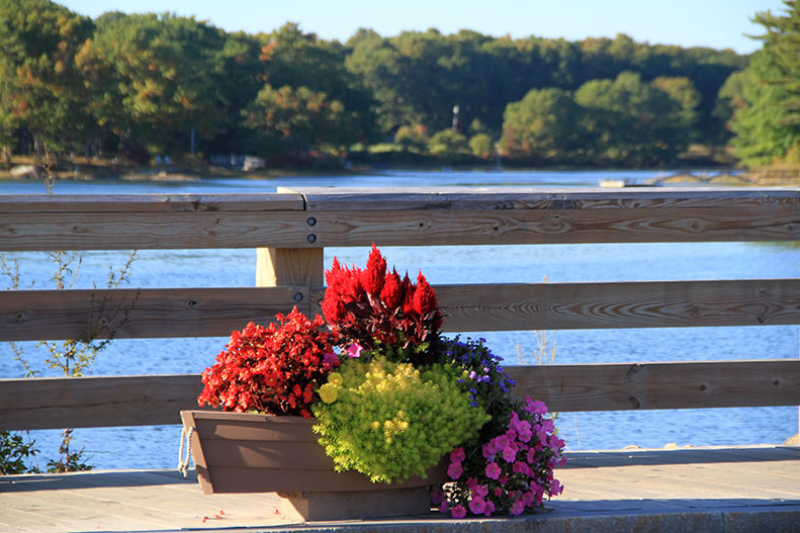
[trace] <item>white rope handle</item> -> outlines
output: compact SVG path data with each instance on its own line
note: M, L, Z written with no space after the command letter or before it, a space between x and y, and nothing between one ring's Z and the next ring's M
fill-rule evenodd
M185 426L181 431L181 435L177 467L178 471L182 473L184 477L187 477L191 454L191 437L195 429L190 427L187 433ZM185 444L187 449L185 459L184 461L184 450Z

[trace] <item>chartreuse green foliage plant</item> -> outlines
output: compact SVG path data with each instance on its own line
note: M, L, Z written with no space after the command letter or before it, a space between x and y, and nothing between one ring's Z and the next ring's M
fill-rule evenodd
M437 364L416 369L410 363L393 363L379 356L368 362L353 358L345 362L340 371L329 375L327 383L320 388L321 401L312 405L312 409L319 422L314 428L339 471L353 469L368 475L373 482L388 482L401 481L413 475L424 476L427 469L437 464L441 458L459 444L475 440L481 426L490 418L482 408L472 406L469 394L458 382L463 373L459 368Z

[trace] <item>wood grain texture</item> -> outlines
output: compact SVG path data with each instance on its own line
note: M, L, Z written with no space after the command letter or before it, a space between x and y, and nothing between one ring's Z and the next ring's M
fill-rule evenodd
M264 195L192 195L68 196L0 196L0 251L135 249L248 248L317 248L330 246L409 245L413 246L627 242L767 241L800 240L800 191L796 188L774 189L652 189L612 191L601 189L486 189L437 192L418 190L333 190Z
M0 213L90 213L103 212L114 213L147 212L151 213L234 212L300 211L304 209L304 200L300 194L256 193L254 194L132 194L86 195L81 194L65 195L0 195Z
M800 404L800 360L763 360L759 361L730 361L615 364L549 365L506 368L517 384L513 391L514 395L520 397L528 396L545 402L551 411L589 411L772 406Z
M273 320L276 313L288 313L296 305L302 312L308 312L308 290L303 287L276 287L272 288L214 288L83 290L0 291L0 341L80 339L89 327L96 338L107 338L112 330L116 332L116 338L150 338L227 336L235 329L241 329L250 321L266 324Z
M251 248L267 247L282 248L309 247L307 216L301 211L228 212L224 211L173 212L155 213L145 211L125 212L99 212L9 213L0 212L0 251L97 250Z
M180 410L197 409L197 396L203 391L199 374L183 375L163 375L69 378L0 379L0 429L52 429L64 427L102 427L180 424Z
M317 287L324 285L324 252L322 248L308 249L292 249L258 248L257 253L256 278L256 287L271 287L285 285Z
M768 279L764 280L719 280L635 282L442 285L435 287L439 303L446 317L442 328L446 331L490 331L627 328L783 325L800 323L800 279Z
M630 328L783 325L800 323L800 279L770 279L766 280L723 280L583 283L484 284L442 285L435 287L445 316L443 330L448 332L505 331L544 329L615 329ZM294 286L263 288L149 289L42 291L0 291L0 341L53 340L81 337L91 323L95 338L105 338L114 330L118 338L150 338L226 336L250 321L267 324L279 313L288 313L295 306L307 315L317 314L325 289Z
M762 207L675 209L565 209L451 210L326 211L314 213L317 224L314 228L315 243L320 246L370 246L373 242L379 246L501 245L544 244L680 242L784 241L800 240L800 209L793 207Z
M607 209L720 208L779 206L800 207L800 187L771 188L738 188L704 187L675 188L647 187L611 190L597 187L572 187L568 188L542 187L509 187L379 188L346 188L302 187L298 188L280 188L279 191L300 194L305 198L308 211L421 210L485 210L560 209L564 210Z
M512 393L519 397L530 396L545 402L552 411L587 411L800 405L800 360L781 360L644 363L617 363L512 367L506 369L517 384ZM178 411L196 409L196 399L202 390L199 374L186 375L19 379L0 379L0 430L46 429L64 427L96 427L168 424L179 423ZM242 435L241 440L252 438L240 428L231 426L227 431Z

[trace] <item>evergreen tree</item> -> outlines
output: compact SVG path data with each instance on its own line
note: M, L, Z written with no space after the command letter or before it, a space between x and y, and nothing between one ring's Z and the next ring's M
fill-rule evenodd
M738 157L747 165L758 165L783 162L800 162L800 0L786 0L784 14L777 16L768 11L757 14L754 20L766 29L766 33L758 38L764 41L762 49L755 54L744 75L738 78L721 92L721 97L733 98L739 103L734 109L730 126L735 135L732 141Z

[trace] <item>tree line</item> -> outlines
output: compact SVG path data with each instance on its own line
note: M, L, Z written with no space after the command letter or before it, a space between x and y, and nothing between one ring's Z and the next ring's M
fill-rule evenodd
M667 165L692 143L722 146L732 137L729 121L762 112L744 87L761 72L777 69L760 51L753 60L731 51L640 43L625 35L569 41L563 39L492 37L468 30L445 36L434 29L385 37L363 28L344 43L324 40L290 22L266 34L228 33L206 22L170 14L108 12L93 20L48 0L0 0L0 142L5 160L14 152L123 156L142 163L157 155L248 153L269 158L273 162L306 160L317 157L370 157L386 149L407 157L493 160L498 156L525 164L634 165ZM748 126L732 127L739 139Z

